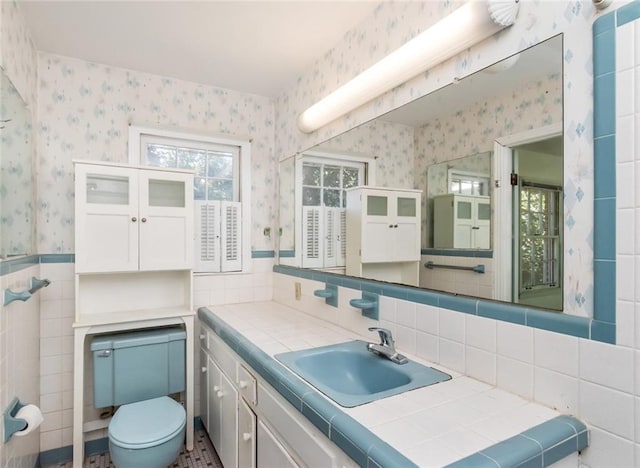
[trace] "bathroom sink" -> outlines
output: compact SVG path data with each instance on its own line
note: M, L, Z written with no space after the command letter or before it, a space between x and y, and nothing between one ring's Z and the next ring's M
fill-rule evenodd
M397 394L450 379L451 375L413 361L401 365L368 351L364 341L356 340L333 345L277 354L275 358L324 394L342 406L352 407Z

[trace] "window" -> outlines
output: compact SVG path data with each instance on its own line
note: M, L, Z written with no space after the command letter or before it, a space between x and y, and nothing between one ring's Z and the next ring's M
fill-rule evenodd
M520 292L540 288L559 287L560 269L560 203L561 189L557 187L551 187L532 184L523 181L520 190Z
M180 132L134 127L130 127L130 163L135 164L194 170L195 228L195 259L194 272L215 272L248 271L250 258L249 246L250 220L250 176L249 171L250 143L206 136L187 134Z
M302 156L297 165L300 169L298 174L300 190L301 230L301 243L302 248L301 265L305 268L327 268L344 267L346 258L346 189L365 184L367 164L360 158L319 153L309 153Z
M485 196L489 195L489 177L483 174L479 174L455 170L450 169L448 173L449 183L449 193L452 193L466 195L478 195Z

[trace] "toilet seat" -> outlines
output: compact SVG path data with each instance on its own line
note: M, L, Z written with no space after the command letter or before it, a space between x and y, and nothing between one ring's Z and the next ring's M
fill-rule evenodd
M110 441L120 447L128 449L142 449L157 446L173 438L178 433L183 430L186 424L186 413L181 404L166 396L124 405L119 408L114 415L109 425L108 433Z

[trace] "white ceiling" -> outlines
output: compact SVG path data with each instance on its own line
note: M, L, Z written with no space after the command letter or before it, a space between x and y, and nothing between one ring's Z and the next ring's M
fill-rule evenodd
M309 69L313 62L338 43L346 32L360 23L373 12L378 3L370 0L348 1L268 1L51 1L20 0L20 4L38 50L79 59L271 97L277 96Z

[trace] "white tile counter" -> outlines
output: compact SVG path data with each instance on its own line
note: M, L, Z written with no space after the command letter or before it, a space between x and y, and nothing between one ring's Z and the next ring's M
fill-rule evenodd
M457 461L519 434L535 426L560 416L559 412L434 364L398 349L410 359L436 368L451 375L451 380L424 387L352 408L343 408L327 398L334 405L419 466L443 466ZM272 357L279 353L333 344L358 339L373 342L378 336L365 330L359 335L276 302L257 302L206 307L250 342ZM577 452L564 461L571 459L574 467L578 465Z

